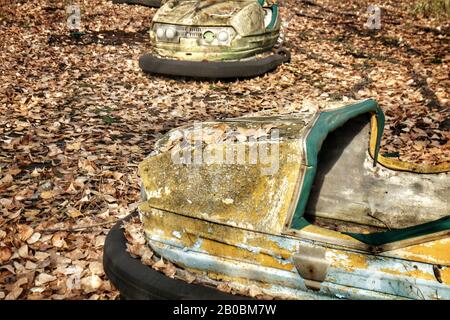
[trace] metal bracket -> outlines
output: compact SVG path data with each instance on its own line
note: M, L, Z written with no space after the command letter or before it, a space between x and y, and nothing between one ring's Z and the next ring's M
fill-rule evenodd
M293 260L296 268L301 277L305 280L305 284L307 288L314 290L320 290L321 284L325 279L327 274L328 268L330 264L325 257L326 249L322 247L316 246L312 246L300 245L299 252L293 255Z

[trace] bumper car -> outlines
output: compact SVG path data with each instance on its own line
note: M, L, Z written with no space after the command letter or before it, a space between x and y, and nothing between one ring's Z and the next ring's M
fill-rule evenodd
M432 165L406 163L379 152L384 124L384 114L376 102L370 99L356 102L322 104L320 108L274 115L264 112L248 116L185 126L171 131L156 143L155 151L138 166L144 200L138 210L147 243L156 254L182 269L215 280L243 287L252 286L273 297L281 299L450 299L450 164ZM168 277L134 259L126 252L123 231L118 225L110 231L105 243L104 264L106 274L126 299L224 299L241 297L224 293L205 285L189 283Z
M164 1L165 0L112 0L113 3L120 4L134 4L146 6L151 7L159 8Z
M213 79L226 78L254 77L270 71L290 59L289 52L285 49L275 47L279 38L281 21L277 4L267 5L264 0L242 0L232 1L210 0L169 0L158 10L153 19L150 32L151 40L153 44L153 52L143 55L138 62L144 72L173 76L181 76L197 78L209 78Z

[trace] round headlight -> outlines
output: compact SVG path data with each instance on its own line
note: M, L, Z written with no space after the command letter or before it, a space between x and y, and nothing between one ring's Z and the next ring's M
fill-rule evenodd
M226 42L229 38L229 35L227 31L220 31L218 35L218 40L222 42Z
M166 28L165 35L167 39L171 39L175 38L177 31L173 28L168 28L167 30Z
M165 34L165 30L163 28L159 27L158 29L157 27L156 34L158 38L163 38Z
M203 39L207 42L209 43L213 42L215 38L215 34L214 33L210 31L206 31L203 35Z

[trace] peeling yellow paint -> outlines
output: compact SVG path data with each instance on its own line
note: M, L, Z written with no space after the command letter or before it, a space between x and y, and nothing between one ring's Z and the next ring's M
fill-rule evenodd
M326 256L333 259L333 266L343 269L347 271L352 271L356 269L367 269L368 265L367 256L360 254L350 252L346 252L338 250L333 250Z
M302 231L319 235L321 236L330 237L334 238L348 241L348 242L357 244L361 243L360 241L356 240L356 239L344 234L333 230L327 229L313 225L309 225L300 230Z
M442 281L445 284L450 285L450 268L442 268L444 269L440 269L440 273Z
M285 270L292 270L296 268L290 263L283 263L281 259L289 259L291 254L288 250L279 247L276 242L267 239L267 235L254 233L240 229L211 223L204 221L174 214L169 212L165 212L161 215L159 210L153 209L149 207L148 203L144 203L140 207L143 217L144 230L150 234L156 234L168 240L178 242L187 248L191 248L197 243L201 243L199 248L214 256L234 259L269 267ZM173 236L174 231L179 233L178 237ZM258 250L251 250L252 247Z
M159 195L150 197L148 201L151 206L180 214L231 226L279 235L282 231L286 220L293 210L295 189L305 170L302 145L299 143L307 121L299 115L297 118L280 119L276 117L259 118L254 120L214 122L203 123L200 128L192 127L185 127L185 136L192 136L203 145L199 147L189 143L182 144L180 135L168 134L157 145L163 151L146 159L139 165L139 173L145 190L148 195ZM221 140L203 141L210 131L217 130L218 125L226 125L230 132L256 132L269 123L274 127L270 130L278 130L278 137L273 142L269 139L264 141L233 143L225 143ZM203 159L204 152L211 148L219 149L221 153L218 158L224 160L208 162ZM188 159L187 153L191 157L184 165L179 159ZM268 170L274 166L278 168L273 172ZM225 132L217 137L224 139ZM161 192L165 187L171 192Z
M380 271L389 274L396 275L412 277L418 279L430 280L437 281L434 275L423 271L418 269L405 271L400 271L395 269L387 268L382 268L378 270Z
M262 247L267 249L272 252L276 255L282 257L283 259L287 259L291 257L292 256L292 252L286 249L280 247L279 244L274 241L267 240L267 237L263 237L259 236L258 237L252 238L247 239L246 243L247 245L259 248Z
M405 259L417 261L426 263L437 264L446 266L450 266L450 238L446 238L438 240L416 245L401 249L390 251L389 255L397 256Z
M258 264L265 267L270 267L289 271L295 269L291 263L280 263L277 259L266 254L258 253L254 253L247 250L230 245L213 241L207 239L203 239L201 246L201 248L211 255L216 256L234 259L237 259Z

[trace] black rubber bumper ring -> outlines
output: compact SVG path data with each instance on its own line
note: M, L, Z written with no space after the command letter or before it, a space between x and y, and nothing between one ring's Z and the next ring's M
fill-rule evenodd
M103 262L105 273L108 278L116 288L120 291L122 298L130 300L147 300L151 299L164 300L168 299L177 300L233 300L250 299L247 297L240 296L224 293L214 288L205 286L198 284L191 284L181 280L170 278L146 265L145 265L138 259L132 257L126 250L126 239L121 226L123 222L119 221L110 231L107 236L104 247ZM130 214L125 220L131 218Z
M289 53L285 50L280 50L265 58L251 60L223 62L189 61L177 60L161 58L150 54L146 54L140 57L139 62L140 68L145 72L170 76L181 76L195 78L222 79L229 78L246 78L258 76L264 74L273 70L283 63L289 61L290 57Z
M159 0L112 0L113 3L120 4L134 4L146 6L151 7L159 8L161 5L161 1Z

